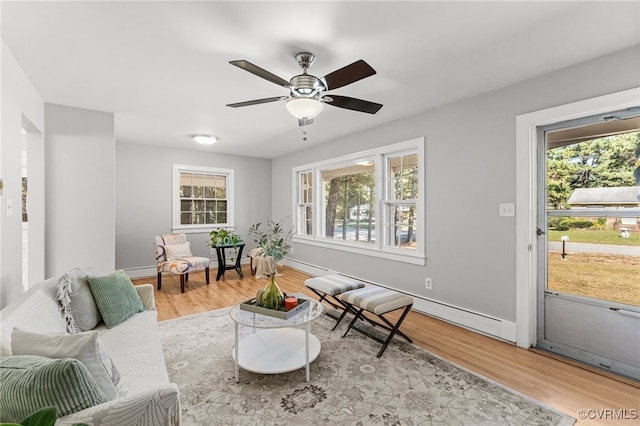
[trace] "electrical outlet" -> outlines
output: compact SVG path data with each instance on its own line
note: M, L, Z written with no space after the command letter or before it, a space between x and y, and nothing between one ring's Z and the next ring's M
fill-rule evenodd
M432 289L432 279L430 278L425 278L425 288L428 289Z
M514 216L515 214L515 208L513 203L500 203L499 206L499 216Z
M216 254L216 250L213 248L211 248L211 253L209 254L214 255Z

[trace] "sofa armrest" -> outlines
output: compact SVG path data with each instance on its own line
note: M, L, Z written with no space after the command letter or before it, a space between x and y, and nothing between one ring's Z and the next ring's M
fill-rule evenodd
M155 311L156 309L155 305L154 286L151 284L141 284L134 287L143 303L146 310L150 310Z
M129 425L152 426L177 426L181 424L180 396L178 386L174 383L160 386L152 390L135 394L82 410L66 416L58 418L55 425L59 426L77 423L86 423L91 426L114 426Z

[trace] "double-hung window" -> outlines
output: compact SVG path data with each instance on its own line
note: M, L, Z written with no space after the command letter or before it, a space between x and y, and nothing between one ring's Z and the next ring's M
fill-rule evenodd
M294 168L293 174L295 191L293 215L297 226L295 240L300 243L315 245L418 264L424 264L425 255L424 242L425 233L424 224L424 138L355 153Z
M298 182L296 199L297 203L296 207L297 215L297 233L301 235L312 235L312 225L313 213L312 204L313 196L312 171L300 171L297 175Z
M234 227L234 170L230 169L174 164L173 169L173 232L205 232L214 227Z

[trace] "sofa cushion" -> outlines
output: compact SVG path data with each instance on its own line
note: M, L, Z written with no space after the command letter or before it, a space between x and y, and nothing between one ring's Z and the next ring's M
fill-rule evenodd
M46 334L36 333L14 329L12 336L12 351L14 355L35 355L58 359L59 358L72 358L77 359L85 365L100 388L110 400L125 396L127 392L119 372L108 353L106 348L101 342L97 331L84 332L76 334Z
M26 330L44 333L61 333L66 331L66 323L55 297L57 289L58 276L36 284L0 311L0 326L1 330L0 341L0 356L11 356L11 333L15 327Z
M100 324L97 329L100 334L100 338L117 366L123 380L127 384L128 397L138 393L144 392L155 387L165 385L170 383L165 362L160 331L157 324L157 311L145 311L135 315L115 328L108 329L105 324Z
M7 422L18 422L32 413L47 406L55 406L59 416L67 415L83 409L107 402L108 398L99 388L86 367L78 360L69 358L63 359L52 359L44 357L29 355L0 358L0 417L0 421Z
M109 275L97 277L89 275L88 280L94 298L104 322L109 329L121 323L137 313L142 312L144 308L143 304L134 287L130 279L124 272L120 270Z
M192 255L190 248L190 242L179 244L169 244L165 245L165 252L167 260L173 260L182 258L187 257L191 257Z
M58 290L56 296L65 316L67 323L67 331L71 333L92 330L102 321L102 317L94 300L87 278L87 273L77 267L61 276L58 285Z

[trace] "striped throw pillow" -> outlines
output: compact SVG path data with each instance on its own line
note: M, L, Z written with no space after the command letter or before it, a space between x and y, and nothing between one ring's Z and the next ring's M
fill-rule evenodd
M55 406L60 417L109 401L107 397L98 387L88 370L80 361L70 358L58 359L29 355L0 358L0 421L17 423L32 413L47 406Z
M135 314L144 311L144 306L133 285L129 277L122 271L116 271L109 275L97 277L93 276L87 277L92 294L100 312L103 320L108 328L112 328L126 320Z

